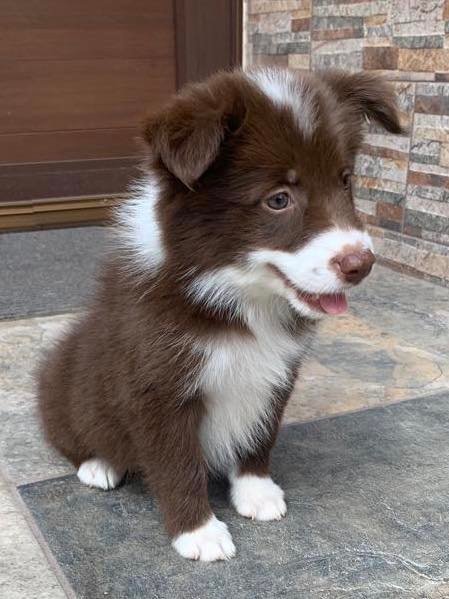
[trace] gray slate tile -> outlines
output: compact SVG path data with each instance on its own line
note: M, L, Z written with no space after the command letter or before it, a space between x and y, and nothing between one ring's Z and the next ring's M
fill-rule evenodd
M285 488L289 509L287 517L280 523L257 523L244 520L229 509L224 487L214 483L211 490L212 504L218 516L228 523L238 550L237 558L225 563L203 564L186 561L176 555L162 530L159 513L153 499L137 479L108 494L80 486L75 477L65 477L22 486L20 492L79 597L93 599L123 597L237 599L285 597L314 599L423 597L438 596L449 576L449 555L447 551L449 532L449 396L439 395L426 399L414 400L374 410L284 428L275 452L273 463L274 478Z

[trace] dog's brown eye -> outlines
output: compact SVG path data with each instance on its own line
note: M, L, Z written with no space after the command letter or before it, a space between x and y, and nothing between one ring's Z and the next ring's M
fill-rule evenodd
M351 185L351 179L352 175L351 171L347 169L343 171L341 176L343 185L346 189L349 189Z
M270 209L279 211L284 209L288 207L290 203L290 198L288 194L284 192L280 192L271 197L266 200L266 204Z

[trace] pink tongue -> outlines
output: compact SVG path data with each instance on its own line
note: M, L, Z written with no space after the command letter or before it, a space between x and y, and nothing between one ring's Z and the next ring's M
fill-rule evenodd
M319 303L323 311L329 314L334 315L338 315L347 311L348 305L346 297L344 294L331 294L327 295L321 295L319 298Z

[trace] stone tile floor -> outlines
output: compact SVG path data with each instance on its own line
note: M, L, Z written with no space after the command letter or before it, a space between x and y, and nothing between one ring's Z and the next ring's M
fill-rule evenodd
M443 442L449 426L449 290L378 267L367 283L354 292L350 315L324 322L319 338L300 377L285 418L292 425L286 438L314 438L315 453L305 444L291 445L290 480L283 460L279 473L289 491L292 514L309 518L306 528L298 524L257 530L257 534L290 549L285 559L285 587L269 585L258 579L257 562L264 572L271 559L278 573L284 554L273 549L257 554L240 552L234 574L241 577L241 586L231 588L234 596L249 597L248 588L259 597L449 597L449 568L444 538L448 538L449 489L444 476L449 450ZM135 579L125 584L120 576L112 587L104 578L111 574L104 562L104 537L88 535L89 524L107 520L108 511L121 510L132 518L133 509L140 510L143 500L139 485L125 486L108 498L77 486L71 466L44 445L36 417L32 373L42 349L76 316L72 314L0 321L0 598L114 597L176 597L184 587L183 597L226 597L230 589L218 585L219 591L212 591L204 582L211 572L218 582L221 565L184 567L171 555L159 532L157 510L147 515L157 548L150 550L159 571L135 569ZM396 538L391 524L382 521L383 509L360 516L360 522L341 516L341 527L325 537L326 551L341 558L329 561L320 570L313 555L322 555L323 534L320 522L336 522L330 516L338 502L328 500L316 503L309 471L313 462L318 484L325 479L321 493L334 492L361 507L368 490L383 489L384 497L395 498L396 525L409 531L405 536ZM388 467L371 470L367 462L353 464L334 439L359 426L366 459L388 446L379 460ZM337 537L346 535L348 521L352 529L346 544L361 549L364 529L373 530L372 542L378 548L350 580L343 547ZM117 572L126 575L127 560L135 560L146 551L150 540L144 534L130 540L133 551L109 531L123 553L114 554ZM343 468L358 468L357 499L332 477ZM376 566L381 546L387 563L394 543L405 543L401 568L392 561L387 572ZM402 474L409 468L420 499L410 500L412 489L396 488L390 469ZM406 459L393 450L388 425L390 417L395 423ZM426 425L429 430L429 446L420 457L420 445L413 436L403 435L416 426L424 448ZM250 539L251 523L240 523L242 547ZM71 505L86 505L83 519ZM309 457L324 454L324 464ZM295 549L296 530L303 538ZM73 533L65 534L61 519ZM350 415L374 407L364 415ZM288 455L290 446L283 441L284 450ZM404 569L416 575L403 577ZM399 407L414 406L402 413ZM224 580L230 574L223 568ZM295 492L303 499L295 501Z

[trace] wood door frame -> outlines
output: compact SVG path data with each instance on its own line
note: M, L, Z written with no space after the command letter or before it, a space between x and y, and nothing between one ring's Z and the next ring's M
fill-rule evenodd
M188 82L201 80L217 70L242 65L242 38L243 4L242 0L174 0L176 70L178 89ZM214 8L209 11L205 8Z
M242 34L243 0L172 0L173 4L176 68L176 85L178 89L187 82L201 79L219 69L242 65ZM63 198L8 202L0 204L0 232L19 230L108 223L112 208L126 196L122 194L106 196L81 196L74 198Z
M70 198L70 197L20 202L1 203L0 208L0 233L5 232L51 228L105 224L111 221L112 209L120 203L126 196L118 194L108 197L101 196L79 197Z

